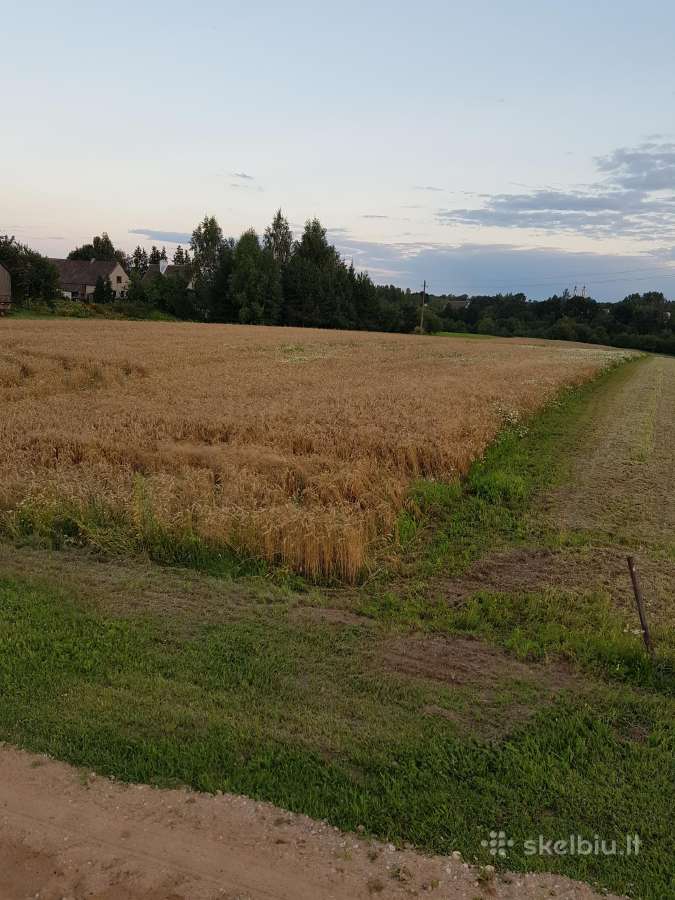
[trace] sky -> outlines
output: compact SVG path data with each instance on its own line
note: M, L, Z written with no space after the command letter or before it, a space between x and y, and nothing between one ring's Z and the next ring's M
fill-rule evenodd
M297 235L306 219L318 216L343 254L378 281L418 289L425 278L432 293L488 293L520 289L535 298L583 285L597 299L619 299L630 292L657 289L675 298L675 5L672 0L498 1L342 2L334 7L314 2L158 3L3 2L1 16L0 231L58 258L105 229L119 248L165 244L170 255L206 214L215 214L226 234L236 236L251 225L261 232L281 207Z

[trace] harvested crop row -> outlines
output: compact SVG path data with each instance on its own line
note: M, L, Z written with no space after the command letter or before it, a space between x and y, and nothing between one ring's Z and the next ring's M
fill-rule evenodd
M117 322L8 320L0 323L0 451L3 461L0 510L6 530L71 531L73 539L108 545L124 533L136 549L164 534L166 540L183 536L288 566L307 575L354 580L371 558L375 542L392 530L412 477L447 479L464 472L504 425L539 407L563 385L583 382L623 353L571 344L496 339L483 341L401 335L239 326Z

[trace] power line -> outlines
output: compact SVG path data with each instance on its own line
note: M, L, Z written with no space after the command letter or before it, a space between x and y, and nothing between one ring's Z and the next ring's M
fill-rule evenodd
M558 278L550 281L531 283L519 283L519 288L524 288L543 287L560 285L562 283L571 281L575 276L562 275ZM586 284L604 284L618 282L626 280L626 277L614 277L606 279L586 279ZM503 285L504 281L490 283L486 282L481 283L481 287L499 287ZM651 281L655 276L653 275L641 278L632 278L631 281ZM675 271L671 271L666 274L658 274L659 278L675 277ZM477 290L479 289L472 285L471 290Z

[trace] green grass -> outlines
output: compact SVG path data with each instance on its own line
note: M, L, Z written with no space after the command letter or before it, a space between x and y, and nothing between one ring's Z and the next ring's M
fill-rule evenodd
M110 304L97 304L89 302L65 299L56 299L49 302L43 301L33 301L27 306L19 306L15 304L11 307L9 318L22 319L41 319L58 317L73 318L139 319L157 321L176 321L175 317L158 309L148 307L142 304L134 304L124 301L116 301Z
M652 629L656 650L652 658L646 653L635 622L626 621L619 615L606 594L558 590L516 594L480 592L456 606L450 605L441 597L434 601L421 591L363 593L355 607L361 614L384 624L388 629L399 632L422 632L455 635L468 634L502 647L521 660L540 662L560 658L568 660L579 669L610 682L614 681L671 695L675 694L675 630L658 626Z
M493 335L468 332L461 332L442 331L438 332L434 332L434 336L450 337L454 337L470 339L494 339Z
M491 829L504 828L517 843L507 861L509 868L553 870L643 897L662 898L672 891L667 823L672 813L673 704L647 684L638 691L625 683L589 679L583 691L568 690L497 740L486 740L442 717L423 715L425 705L471 712L472 690L381 672L373 655L387 631L293 621L285 604L249 608L218 624L165 618L113 618L87 609L86 603L51 587L4 579L0 583L0 739L126 780L240 792L330 821L347 830L362 825L371 834L441 852L459 849L467 858L493 862L481 844ZM612 839L637 832L644 843L639 857L526 857L521 843L542 833L546 839L578 834ZM494 615L485 626L467 609L465 630L495 629L500 643L531 617L540 629L546 617L516 605L506 623ZM516 683L496 688L493 715L527 699L535 687ZM596 671L607 671L606 658Z

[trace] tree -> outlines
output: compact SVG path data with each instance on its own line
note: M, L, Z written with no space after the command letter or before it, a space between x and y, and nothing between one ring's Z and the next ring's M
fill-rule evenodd
M301 238L296 248L296 252L300 257L317 265L324 266L335 262L339 257L335 248L328 243L326 230L321 224L317 218L307 221Z
M203 220L193 231L190 246L193 253L193 272L196 284L200 287L212 285L219 267L221 253L224 241L222 230L215 217L205 216Z
M130 267L132 272L136 273L142 276L147 271L149 262L147 251L139 245L137 245L132 254Z
M150 252L148 260L150 265L158 265L162 258L161 253L157 247L153 245Z
M264 249L268 251L278 266L282 269L289 263L293 245L293 236L287 220L283 215L280 208L275 215L271 225L266 228L263 241Z
M126 298L129 303L135 305L148 303L148 299L140 270L132 268L129 285Z
M241 236L235 247L230 280L230 293L232 305L238 312L238 318L241 323L262 324L273 324L277 322L281 300L281 283L279 267L270 250L262 248L256 232L252 229Z
M218 251L215 270L210 283L201 282L196 291L197 302L203 318L217 322L237 322L239 311L233 299L231 288L231 279L234 263L235 240L228 238L223 241ZM190 269L194 274L194 260Z
M293 247L291 258L283 271L283 311L281 320L283 324L320 327L341 328L355 327L357 320L354 305L354 276L341 259L335 247L328 243L325 229L317 219L307 221L301 238Z
M167 255L166 247L164 245L160 253L160 260L163 261L167 261L168 258Z
M187 281L182 275L158 276L144 285L147 305L164 311L181 319L197 319L201 317L194 303L194 292L187 290Z
M100 274L97 278L93 294L93 302L97 304L105 304L113 302L114 298L114 294L110 280L107 276L105 280Z
M214 321L225 322L238 320L238 310L233 306L230 296L230 277L232 268L234 241L224 239L222 231L215 217L206 215L201 223L193 230L190 247L193 253L191 268L195 288L197 308L204 318Z
M12 281L12 294L15 301L20 304L25 304L33 300L51 300L59 295L59 278L57 269L48 259L27 246L17 242L14 236L0 235L0 263L9 271Z
M68 259L92 260L92 259L109 261L116 260L127 270L130 261L124 252L115 248L109 236L106 232L102 232L102 234L93 238L91 243L82 245L69 253Z
M174 265L177 265L181 266L186 264L185 253L181 245L179 245L174 253L172 261Z

